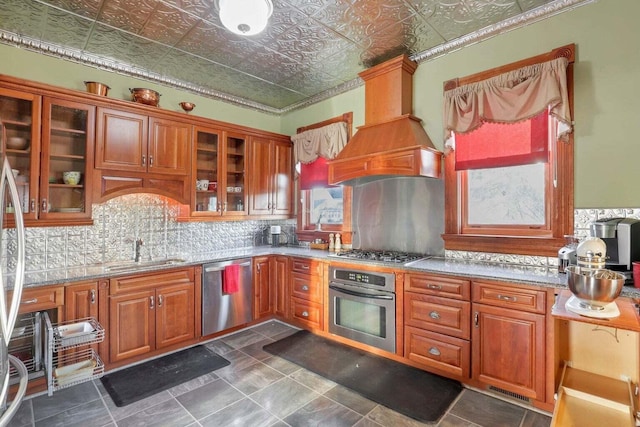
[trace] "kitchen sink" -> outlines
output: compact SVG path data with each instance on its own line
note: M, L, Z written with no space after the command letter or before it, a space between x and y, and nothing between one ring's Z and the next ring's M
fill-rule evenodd
M185 263L185 259L172 258L170 259L164 259L145 261L128 261L116 262L108 264L103 266L104 272L116 272L134 270L138 269L162 266Z

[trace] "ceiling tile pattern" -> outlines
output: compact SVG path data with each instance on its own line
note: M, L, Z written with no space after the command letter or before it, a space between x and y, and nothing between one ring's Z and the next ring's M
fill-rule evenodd
M371 66L405 52L419 62L496 34L592 1L580 0L273 0L274 11L266 30L256 36L242 37L229 32L221 25L215 0L2 0L0 11L0 42L58 55L62 58L122 73L275 114L308 105L362 84L356 74Z

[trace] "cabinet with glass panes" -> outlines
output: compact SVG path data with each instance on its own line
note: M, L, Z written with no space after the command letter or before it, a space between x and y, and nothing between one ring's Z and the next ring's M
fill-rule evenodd
M3 147L12 166L18 189L20 203L27 225L34 222L38 225L71 221L85 224L91 220L90 203L90 193L87 186L91 181L93 154L95 107L87 104L17 91L12 89L0 88L0 117L3 127ZM4 205L5 211L16 209L5 200ZM71 182L69 172L75 172L79 179Z

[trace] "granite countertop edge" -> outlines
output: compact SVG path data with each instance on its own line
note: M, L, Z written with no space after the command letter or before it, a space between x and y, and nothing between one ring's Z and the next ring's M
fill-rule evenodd
M345 263L359 265L373 265L411 272L433 273L458 277L478 278L562 289L568 289L566 275L558 272L556 267L526 265L447 259L443 257L432 257L402 265L379 262L362 261L338 258L330 252L323 250L285 246L281 247L260 246L242 249L217 251L211 253L174 257L184 261L160 266L132 265L131 269L116 272L110 271L103 265L82 266L25 273L25 288L30 288L74 282L87 281L184 267L241 258L272 255L296 256L315 259L338 261ZM640 289L630 286L625 286L620 296L640 298Z

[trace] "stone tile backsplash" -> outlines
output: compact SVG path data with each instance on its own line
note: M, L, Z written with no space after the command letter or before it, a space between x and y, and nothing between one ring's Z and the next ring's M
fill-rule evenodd
M142 259L170 258L229 249L240 249L269 244L269 226L280 224L290 243L297 244L295 232L296 220L267 220L200 222L177 222L179 205L173 200L150 194L137 194L115 198L104 203L92 205L92 213L94 221L93 226L51 227L31 227L26 229L26 272L33 272L70 267L78 267L107 262L133 260L135 240L140 237L144 243L141 251ZM6 230L7 238L2 241L8 246L4 252L7 256L3 263L15 263L15 230Z
M445 250L445 258L504 263L509 263L536 266L540 266L557 267L558 263L557 257L541 257L510 254L458 251ZM601 219L616 218L618 217L640 219L640 208L630 208L600 209L595 208L591 209L574 209L574 235L581 239L590 236L590 224L594 221Z

